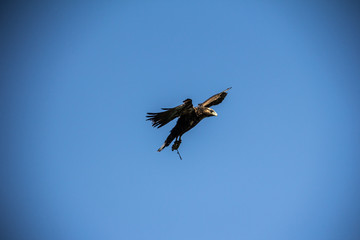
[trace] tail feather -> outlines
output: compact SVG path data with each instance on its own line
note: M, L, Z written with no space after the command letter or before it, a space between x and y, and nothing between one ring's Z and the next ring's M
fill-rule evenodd
M165 147L166 143L165 143L156 151L161 152Z
M166 147L170 145L173 140L174 140L176 136L172 133L167 137L167 138L164 143L157 151L160 152Z

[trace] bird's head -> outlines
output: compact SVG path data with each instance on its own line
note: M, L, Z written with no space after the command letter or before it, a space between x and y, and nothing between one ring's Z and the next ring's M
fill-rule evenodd
M204 112L207 117L216 116L217 116L217 114L214 110L210 108L206 108Z

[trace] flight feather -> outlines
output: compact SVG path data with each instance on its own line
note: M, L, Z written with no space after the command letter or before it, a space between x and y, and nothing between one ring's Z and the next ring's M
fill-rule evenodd
M155 127L159 128L165 125L174 119L184 114L188 114L189 112L194 111L191 99L185 99L182 104L173 108L162 108L162 110L166 110L158 113L147 113L147 120L152 121L152 126Z
M219 93L214 95L199 105L206 107L208 107L219 104L224 100L227 95L227 91L231 89L231 87Z

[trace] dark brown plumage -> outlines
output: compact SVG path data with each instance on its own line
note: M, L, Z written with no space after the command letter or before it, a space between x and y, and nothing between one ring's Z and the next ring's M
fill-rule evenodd
M193 106L191 98L184 100L182 104L173 108L162 108L163 112L153 113L147 113L147 120L152 121L152 126L159 128L165 125L174 119L179 118L174 128L170 132L170 134L167 138L162 146L158 150L159 152L164 148L170 145L173 140L176 139L172 147L172 150L177 150L181 143L181 137L184 133L188 131L198 124L204 118L213 116L217 116L217 114L210 106L216 105L222 102L227 95L227 91L231 89L231 87L219 93L214 95L196 107Z

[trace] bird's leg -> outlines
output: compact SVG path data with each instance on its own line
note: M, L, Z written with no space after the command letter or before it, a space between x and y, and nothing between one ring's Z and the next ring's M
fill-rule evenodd
M181 136L179 140L178 141L178 137L176 137L175 141L172 147L172 151L177 150L178 150L179 147L181 143Z
M181 141L181 137L180 135L178 140L178 137L176 137L175 141L172 147L172 151L176 150L179 156L180 160L182 160L182 158L179 152L178 148L180 147Z

